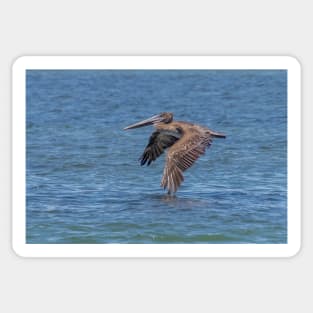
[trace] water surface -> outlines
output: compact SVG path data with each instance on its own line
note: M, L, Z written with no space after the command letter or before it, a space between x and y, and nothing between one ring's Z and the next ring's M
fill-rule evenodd
M287 71L256 70L190 71L168 71L28 70L27 78L27 243L287 243ZM185 172L185 180L175 197L170 197L160 187L164 163L164 155L148 167L141 167L138 161L154 128L149 127L127 131L122 130L125 126L163 111L173 112L176 119L194 122L227 134L227 139L215 139L212 145L193 167Z

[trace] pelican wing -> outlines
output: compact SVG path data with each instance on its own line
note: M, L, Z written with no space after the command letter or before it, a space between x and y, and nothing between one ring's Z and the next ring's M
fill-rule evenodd
M164 151L167 148L171 146L179 139L181 135L177 132L164 130L155 130L157 131L153 132L149 140L149 142L140 158L139 159L141 163L141 166L145 164L150 165L151 162L156 160Z
M165 166L161 183L161 186L168 189L169 192L174 193L178 188L181 184L184 179L183 172L193 165L198 158L205 153L205 149L210 146L212 142L212 138L210 133L204 133L196 132L192 134L186 134L171 147L168 152Z

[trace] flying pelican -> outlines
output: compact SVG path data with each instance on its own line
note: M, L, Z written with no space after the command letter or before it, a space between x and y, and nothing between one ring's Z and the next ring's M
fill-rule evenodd
M156 129L152 134L146 147L143 153L139 159L142 165L147 164L148 165L163 153L165 149L169 148L161 182L161 186L165 189L167 189L169 194L176 192L178 188L184 180L183 172L193 165L198 158L205 153L205 148L209 147L212 143L212 138L227 138L224 134L213 131L205 127L187 122L181 121L173 121L173 114L169 112L164 112L152 117L131 125L124 128L126 130L150 125L154 125Z

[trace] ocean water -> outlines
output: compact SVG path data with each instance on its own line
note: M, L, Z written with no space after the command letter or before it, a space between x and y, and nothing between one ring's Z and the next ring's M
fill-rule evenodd
M287 72L283 70L185 70L137 70L114 71L99 70L27 70L27 90L26 213L26 243L218 243L287 243ZM164 154L148 167L141 167L138 160L146 145L153 130L151 126L123 132L123 127L164 111L174 112L174 119L193 122L227 134L227 139L215 139L212 145L185 174L185 180L175 196L169 196L160 186L164 163Z

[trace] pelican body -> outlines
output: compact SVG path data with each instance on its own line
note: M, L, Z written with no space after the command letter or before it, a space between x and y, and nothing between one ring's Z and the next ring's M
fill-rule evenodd
M166 161L161 182L161 186L165 189L167 189L169 194L174 194L184 180L183 172L193 165L198 158L205 153L205 149L209 147L212 143L212 138L227 138L224 134L210 130L209 128L183 121L174 121L172 112L164 112L152 117L126 127L124 130L132 129L150 125L154 125L155 129L150 138L148 144L140 158L139 158L141 165L149 165L154 161L168 148L168 152L166 157Z

